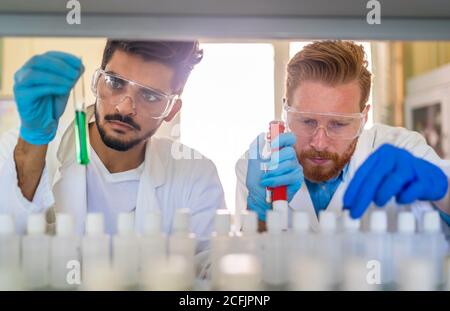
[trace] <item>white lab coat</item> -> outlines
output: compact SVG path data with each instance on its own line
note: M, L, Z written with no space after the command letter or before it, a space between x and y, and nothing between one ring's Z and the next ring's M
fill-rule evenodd
M135 211L135 228L137 233L142 232L143 226L144 214L152 210L161 210L163 231L170 234L175 208L189 208L191 212L191 229L200 241L198 250L202 250L213 229L213 221L216 209L225 208L224 194L215 166L212 161L203 157L198 158L199 153L179 143L169 139L152 137L147 144L143 171L139 184L137 203ZM26 219L29 213L46 212L50 232L54 226L54 212L61 212L70 213L75 217L76 230L78 234L83 234L87 209L86 178L86 167L78 164L76 160L74 127L72 122L66 129L60 129L61 136L57 138L49 144L45 168L32 203L24 198L17 184L17 176L12 154L17 141L17 132L9 132L0 139L0 212L12 213L15 217L17 230L20 234L26 227ZM88 120L92 118L94 112L93 106L89 106L87 113ZM196 155L196 158L181 158L183 154Z
M406 149L416 156L427 160L441 167L448 176L450 176L450 161L440 159L433 149L427 145L425 140L419 133L407 130L407 129L379 124L375 124L370 130L364 130L358 141L354 154L350 160L348 169L330 202L327 208L328 211L335 211L339 216L343 207L343 196L348 185L358 168L371 153L384 143L388 143ZM294 196L289 205L294 210L302 210L307 211L310 217L311 229L316 232L320 226L306 185L303 183L300 189ZM246 209L246 200L248 195L248 191L245 184L247 171L248 157L248 151L236 164L237 185L236 194L236 209L241 210ZM417 218L421 218L422 213L433 208L428 202L417 202L411 205L411 209ZM389 228L392 230L395 225L395 200L391 200L387 205L389 220Z

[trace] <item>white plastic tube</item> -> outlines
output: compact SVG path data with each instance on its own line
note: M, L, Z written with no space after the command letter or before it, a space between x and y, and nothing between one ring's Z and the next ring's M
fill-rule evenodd
M110 237L105 232L104 215L100 213L88 213L86 220L85 236L82 239L82 277L84 289L103 289L98 287L104 285L108 290L109 286L106 281L110 279L111 270L110 255Z
M321 291L332 290L334 289L333 285L334 281L332 275L328 269L328 265L324 262L322 258L314 256L299 256L293 262L294 264L290 267L289 280L289 289L297 291Z
M20 289L22 285L22 281L20 277L20 237L15 232L15 226L13 217L8 214L0 214L0 290L16 290Z
M16 235L15 230L14 220L12 216L8 214L0 214L0 268L5 269L11 269L19 266L20 262L20 238Z
M247 253L255 256L260 260L262 260L262 235L258 233L258 218L257 214L253 211L246 210L242 212L240 216L242 225L242 231L237 233L233 240L231 247L233 253Z
M292 228L294 233L301 234L305 234L310 232L310 222L309 215L307 212L303 211L294 211L293 214Z
M438 211L429 211L424 214L423 219L422 230L419 234L419 239L417 240L416 247L418 253L426 254L426 257L432 261L434 278L440 287L444 282L444 273L443 269L444 263L444 258L448 249L448 244L442 231L440 215Z
M405 259L400 268L399 279L399 290L406 291L429 291L436 290L436 284L435 275L433 272L433 268L432 261L422 258L413 257L411 258Z
M113 270L118 281L118 287L125 289L131 289L137 286L139 281L139 242L134 230L134 213L120 213L118 216L117 231L117 235L113 237L113 248L112 255Z
M358 257L348 257L344 264L344 275L342 287L343 290L352 291L369 291L380 290L381 288L377 283L376 274L372 278L371 273L377 273L377 271L370 271L368 268L368 261L366 258Z
M150 269L146 271L146 277L145 290L160 291L183 291L192 290L194 285L194 271L192 265L188 262L184 256L174 255L167 258L158 258Z
M367 247L367 257L380 263L381 271L381 283L384 288L388 288L393 285L393 279L392 238L391 234L387 230L387 215L385 210L381 209L376 209L370 215L370 231L365 236L365 240Z
M217 288L218 284L219 276L219 263L222 258L226 255L232 251L233 239L230 231L231 225L230 223L231 221L230 213L225 210L218 210L216 213L214 222L215 228L211 238L211 251L210 255L211 261L211 288Z
M194 264L194 257L196 248L196 244L195 235L190 232L190 211L187 209L177 209L175 212L172 230L172 232L169 238L169 255L177 255L184 256L188 263L192 265Z
M361 219L353 219L350 215L349 211L345 210L341 217L342 231L341 233L342 237L343 257L344 263L349 260L356 258L363 258L366 254L366 245L364 239L364 235L361 231Z
M297 255L305 254L310 251L312 240L312 234L310 226L310 221L309 214L305 211L294 211L292 214L292 229L289 233L289 241L288 250L290 259Z
M268 230L263 239L263 280L267 289L283 289L287 285L288 279L288 270L287 263L288 265L287 251L288 241L286 233L283 230L283 215L275 211L268 211L266 221Z
M50 237L46 233L46 222L44 214L40 213L41 214L29 214L27 221L27 234L22 237L22 265L24 280L24 285L29 289L44 289L49 285Z
M342 240L337 231L337 215L334 211L320 211L319 218L320 231L314 239L312 254L320 259L323 264L323 269L327 271L330 275L330 279L333 282L332 287L337 287L342 278Z
M240 217L242 225L242 233L245 234L256 234L258 229L258 217L257 215L254 211L248 210L244 211L242 211Z
M151 212L144 215L144 234L139 239L139 253L140 259L139 259L141 270L140 279L140 283L144 288L149 286L147 283L152 281L147 279L147 277L151 277L151 271L161 260L166 259L167 253L167 236L161 232L161 214L158 212Z
M262 286L261 268L261 264L258 258L253 255L244 253L234 253L223 256L219 263L219 272L220 276L217 289L229 291L237 291L260 290Z
M61 213L56 215L56 235L51 238L51 246L50 281L51 286L56 289L72 289L81 284L81 277L80 248L80 242L75 233L73 215Z
M417 254L416 245L418 242L418 238L416 234L415 235L416 227L415 218L413 213L408 211L402 211L398 214L397 221L397 232L392 236L393 248L393 260L394 268L393 266L394 279L398 279L400 275L400 269L405 261Z

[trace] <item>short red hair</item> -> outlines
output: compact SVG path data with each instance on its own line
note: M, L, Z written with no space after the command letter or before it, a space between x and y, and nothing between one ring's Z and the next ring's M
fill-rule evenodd
M304 81L316 81L323 82L329 85L335 85L348 83L354 81L358 81L361 90L360 107L361 111L363 111L369 98L371 85L371 74L367 68L368 64L363 47L351 41L317 41L306 46L291 59L287 66L286 93L286 98L288 102L292 97L294 90Z

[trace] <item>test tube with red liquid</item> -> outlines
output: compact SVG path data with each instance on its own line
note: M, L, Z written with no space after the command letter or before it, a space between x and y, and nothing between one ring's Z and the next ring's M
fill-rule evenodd
M268 187L266 190L266 200L271 201L273 210L281 214L282 221L282 225L283 229L287 229L288 225L288 207L287 186L274 187L276 188ZM271 121L269 125L268 142L270 143L277 138L280 134L285 132L285 125L283 121ZM273 148L270 146L272 154L280 149L278 148Z

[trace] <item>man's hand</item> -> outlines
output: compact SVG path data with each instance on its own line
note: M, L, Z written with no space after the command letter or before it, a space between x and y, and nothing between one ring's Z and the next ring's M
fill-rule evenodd
M407 151L389 144L384 144L373 153L367 159L359 168L350 183L344 195L344 208L349 209L352 217L357 218L361 217L372 201L379 206L384 206L392 197L396 198L397 203L402 204L409 204L417 200L421 200L436 201L442 199L446 194L448 190L448 178L440 168L433 164L427 161L416 157Z
M22 67L15 73L14 80L14 94L21 122L20 131L20 137L25 141L34 145L44 145L49 143L55 136L57 129L59 120L65 109L70 91L80 76L84 69L80 59L67 53L59 52L47 52L45 54L34 56Z
M247 203L248 208L256 212L260 221L266 221L266 212L271 208L271 204L266 202L266 187L270 187L287 186L288 201L291 201L295 194L299 189L303 181L303 170L299 163L293 146L295 145L296 139L292 133L281 133L271 144L273 148L280 148L280 150L272 153L271 158L266 160L261 157L261 152L264 145L264 134L260 134L251 145L249 152L248 168L247 172L246 185L249 192ZM264 172L261 167L264 162L268 165L268 171Z

